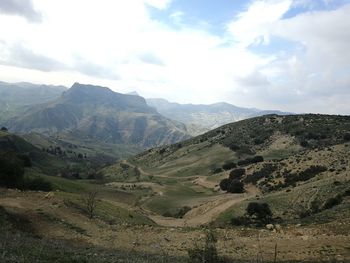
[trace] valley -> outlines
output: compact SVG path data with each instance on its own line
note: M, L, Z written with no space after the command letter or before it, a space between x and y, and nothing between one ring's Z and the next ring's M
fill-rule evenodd
M58 240L64 249L68 261L76 257L87 262L113 262L112 258L117 257L123 262L132 254L136 262L164 262L165 258L172 262L186 262L190 249L205 243L207 230L214 231L217 239L216 247L220 256L228 262L248 262L259 258L260 262L274 262L275 258L280 262L306 261L311 262L345 262L349 260L350 201L349 197L350 183L350 120L348 116L319 115L267 115L225 125L202 135L167 146L159 146L114 163L95 168L96 176L88 178L86 170L80 170L81 178L65 178L57 174L73 159L61 158L48 166L57 156L33 146L16 135L2 131L0 143L2 150L11 150L22 154L39 152L40 159L31 157L32 165L24 168L26 177L33 178L39 177L50 184L50 191L16 190L2 188L0 199L2 227L8 233L1 246L4 254L19 250L10 231L22 233L23 238L34 239L36 243L42 240ZM247 216L247 207L254 202L268 204L272 216L266 221L261 221L256 217ZM236 175L243 184L242 193L232 193L222 190L222 180ZM51 246L41 248L41 253L51 260L64 257ZM93 217L89 218L86 202L88 193L96 193ZM24 256L29 260L35 258L35 251L27 244ZM86 257L80 249L86 249L105 258ZM11 220L14 216L28 222L25 228ZM88 159L76 160L79 168L90 163Z

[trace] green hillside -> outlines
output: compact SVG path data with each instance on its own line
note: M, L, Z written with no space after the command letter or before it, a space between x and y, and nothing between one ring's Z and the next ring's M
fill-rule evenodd
M254 118L226 125L192 139L169 146L151 149L130 159L126 162L118 163L103 170L104 175L107 180L142 184L143 181L153 188L154 194L144 198L142 206L159 214L174 214L186 205L191 211L186 214L189 223L194 218L194 214L201 214L200 208L216 204L226 203L221 212L228 211L218 222L225 222L234 215L233 210L237 206L243 213L247 204L257 196L271 204L277 215L287 220L298 218L301 210L308 211L309 207L302 204L306 201L301 197L296 204L291 201L298 192L307 193L316 187L320 187L316 198L320 206L336 194L329 189L334 189L336 193L344 193L349 187L349 159L348 148L350 137L350 116L317 115L316 114L283 116L271 115ZM227 210L230 206L230 195L220 190L219 184L223 178L228 178L231 171L238 168L243 168L245 172L239 180L244 184L245 194L236 194L234 198L242 199L231 210ZM278 208L283 203L302 207L292 210L291 214L283 215L288 209L288 205ZM340 185L335 189L332 185L338 180ZM281 202L275 200L286 200Z

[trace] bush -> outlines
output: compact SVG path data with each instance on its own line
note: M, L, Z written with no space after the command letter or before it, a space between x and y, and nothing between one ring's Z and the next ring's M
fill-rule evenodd
M316 165L312 165L314 166L311 166L305 170L297 174L293 174L286 176L285 177L285 184L284 186L292 185L300 181L306 181L325 171L327 171L327 168L323 166Z
M243 160L238 161L238 165L241 166L243 166L255 163L263 162L264 160L262 156L255 156L252 158L247 158Z
M237 164L233 162L228 162L226 163L222 166L223 170L230 170L237 167Z
M244 181L245 183L249 183L256 184L260 179L268 177L274 172L277 170L277 166L272 164L268 164L270 163L266 164L258 171L256 171L250 175L246 177Z
M221 190L226 191L227 191L230 184L231 180L227 178L226 178L222 180L221 181L219 185L221 189Z
M251 217L255 217L258 222L263 223L265 224L270 222L272 218L272 212L268 204L266 203L250 202L247 207L246 210L247 215Z
M328 199L327 200L323 206L323 209L328 209L332 208L337 205L339 205L342 201L342 197L340 196L335 196L337 197L332 197Z
M245 169L243 168L237 168L239 169L235 169L231 171L229 175L229 179L240 179L245 173Z
M230 180L230 182L228 186L227 191L231 193L243 193L244 191L244 185L241 181L237 180Z

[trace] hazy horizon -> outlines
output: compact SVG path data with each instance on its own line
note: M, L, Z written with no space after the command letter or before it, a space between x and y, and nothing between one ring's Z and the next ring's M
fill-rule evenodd
M145 98L163 98L171 102L201 104L225 102L241 107L278 110L299 113L303 112L337 114L350 114L350 55L347 51L350 40L350 0L306 0L198 1L173 0L89 1L2 0L0 4L0 24L9 26L0 28L0 80L8 82L28 82L38 84L51 84L71 87L74 82L104 86L121 93L135 91Z

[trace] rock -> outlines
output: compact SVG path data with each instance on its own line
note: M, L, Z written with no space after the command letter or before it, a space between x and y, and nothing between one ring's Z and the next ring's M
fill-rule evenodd
M274 225L272 224L267 224L266 227L268 230L273 230L274 229Z
M276 223L275 228L276 230L280 232L282 229L281 225L277 224Z

